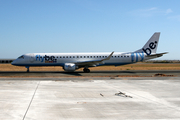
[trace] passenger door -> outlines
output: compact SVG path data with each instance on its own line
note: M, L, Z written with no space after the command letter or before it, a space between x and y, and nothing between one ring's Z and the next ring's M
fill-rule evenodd
M34 54L30 54L30 61L32 64L35 60Z

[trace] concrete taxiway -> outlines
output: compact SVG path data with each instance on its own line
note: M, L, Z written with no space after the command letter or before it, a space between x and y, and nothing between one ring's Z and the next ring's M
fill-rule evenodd
M180 119L180 93L179 95L180 87L180 77L151 77L143 78L145 77L137 78L118 78L120 77L110 78L106 77L106 78L47 78L0 78L0 119L5 120L61 120L65 119L70 120L77 120L81 119L86 120L102 119L109 120L115 119L122 120L126 119L131 120L140 120L138 119L149 120L155 119L158 120L176 120Z

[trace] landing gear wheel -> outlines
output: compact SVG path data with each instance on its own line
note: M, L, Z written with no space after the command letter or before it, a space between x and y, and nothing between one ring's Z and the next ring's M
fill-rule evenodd
M29 71L29 66L25 66L27 69L27 74Z
M82 70L86 73L89 73L91 71L89 69L85 68Z

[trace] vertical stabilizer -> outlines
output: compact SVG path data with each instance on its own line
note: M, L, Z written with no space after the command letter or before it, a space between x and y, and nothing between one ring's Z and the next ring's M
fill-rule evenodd
M142 53L143 52L147 54L145 55L151 55L152 53L156 53L159 41L160 33L161 32L155 32L145 45L144 44L143 48L136 51L134 52L141 52Z

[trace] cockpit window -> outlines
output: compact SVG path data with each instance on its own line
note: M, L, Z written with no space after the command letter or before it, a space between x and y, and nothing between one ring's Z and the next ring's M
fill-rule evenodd
M23 54L22 56L18 57L18 59L24 59L24 58Z

